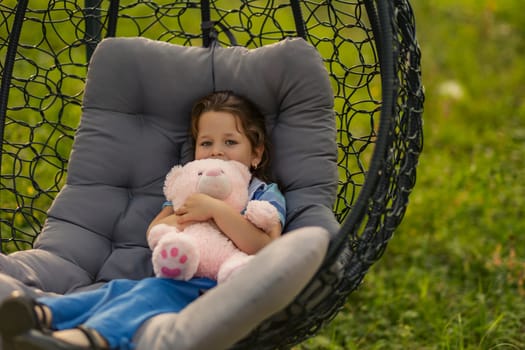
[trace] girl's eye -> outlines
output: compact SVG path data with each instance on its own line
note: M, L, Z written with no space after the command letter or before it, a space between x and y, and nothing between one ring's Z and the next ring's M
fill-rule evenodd
M201 142L201 147L207 147L211 146L211 142L207 141Z
M233 140L227 140L225 143L228 145L233 145L237 144L237 142Z

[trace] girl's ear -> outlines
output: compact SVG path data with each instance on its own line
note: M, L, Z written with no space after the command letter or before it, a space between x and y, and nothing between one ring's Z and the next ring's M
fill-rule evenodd
M253 156L251 164L251 167L256 168L258 167L262 159L262 156L264 152L264 145L260 145L256 147L255 147L253 151Z

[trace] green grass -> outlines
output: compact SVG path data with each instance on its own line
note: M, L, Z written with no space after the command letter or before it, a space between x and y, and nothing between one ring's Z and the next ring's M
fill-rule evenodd
M295 348L302 349L525 349L525 199L525 64L522 58L525 50L525 17L520 16L522 3L518 0L498 1L414 1L418 38L422 51L422 67L426 96L424 119L425 145L418 170L418 179L406 216L383 257L369 272L361 288L350 296L345 307L331 323L317 336Z

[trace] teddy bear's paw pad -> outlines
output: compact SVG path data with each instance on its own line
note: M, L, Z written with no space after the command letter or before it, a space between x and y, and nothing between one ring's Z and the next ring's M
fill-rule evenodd
M197 269L199 259L198 257L198 253L192 243L178 237L176 241L169 242L163 241L157 246L154 252L153 266L156 274L159 277L169 278L181 280L187 280L193 277Z
M179 257L179 249L176 247L172 247L169 251L169 255L167 249L162 249L161 251L161 255L163 259L167 259L168 257L169 256L173 258L178 258L179 262L182 264L186 263L187 259L188 259L187 255L183 254L183 255Z
M167 263L170 265L177 265L177 261L181 266L171 268L167 266L161 267L161 272L165 277L176 278L180 278L184 270L184 263L185 265L189 257L185 254L179 254L179 249L176 247L172 247L169 249L162 249L160 253L163 260L168 259L172 260Z

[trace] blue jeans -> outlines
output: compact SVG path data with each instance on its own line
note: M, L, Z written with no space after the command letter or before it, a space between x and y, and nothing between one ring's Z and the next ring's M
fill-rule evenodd
M38 301L48 306L52 312L52 327L57 330L70 329L80 325L97 330L108 342L111 349L133 349L131 339L140 326L148 319L161 313L178 312L198 297L202 292L215 286L217 282L204 278L196 278L189 281L180 281L169 279L152 277L137 281L124 279L113 280L97 290L76 293L55 297L41 297Z

